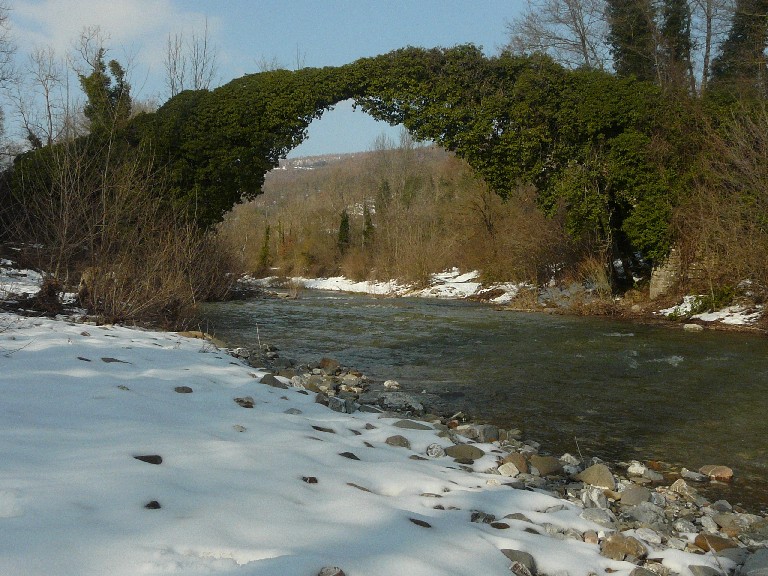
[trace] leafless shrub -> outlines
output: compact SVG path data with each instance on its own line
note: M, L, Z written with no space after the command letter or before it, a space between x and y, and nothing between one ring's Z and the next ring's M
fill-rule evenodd
M763 103L756 111L743 109L736 113L727 124L718 130L710 129L707 134L707 152L703 159L700 180L680 207L675 216L684 267L683 279L688 289L703 289L713 294L726 286L735 287L746 280L754 292L765 291L768 286L768 269L765 264L768 253L768 198L764 192L768 187L768 164L764 161L768 154L768 110Z
M73 141L49 147L36 155L34 170L22 170L14 186L19 206L12 224L15 238L37 247L38 268L49 272L51 282L63 288L76 285L83 270L89 270L81 304L91 313L110 321L130 321L147 320L168 325L183 324L198 301L226 292L232 263L228 253L220 250L213 234L203 232L174 211L162 198L162 179L151 171L139 153L113 149L107 144L97 149Z

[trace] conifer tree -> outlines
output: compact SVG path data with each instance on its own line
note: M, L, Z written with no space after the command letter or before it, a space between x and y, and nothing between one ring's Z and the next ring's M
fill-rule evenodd
M768 43L768 0L737 0L736 9L734 13L730 32L723 45L721 52L712 64L712 84L719 90L729 92L734 95L754 95L765 97L767 93L766 67L767 61L765 53Z
M635 76L638 80L649 81L657 81L657 61L654 16L655 12L651 0L637 0L630 2L623 0L608 0L606 13L610 29L608 39L614 59L614 66L616 73L620 76Z
M337 245L340 252L344 254L350 243L350 219L346 207L342 212L338 235Z
M107 134L126 125L130 117L131 107L130 86L125 77L125 71L116 60L111 60L107 65L104 61L105 51L102 47L98 52L91 75L79 74L80 84L88 100L83 112L90 123L90 129L93 134Z

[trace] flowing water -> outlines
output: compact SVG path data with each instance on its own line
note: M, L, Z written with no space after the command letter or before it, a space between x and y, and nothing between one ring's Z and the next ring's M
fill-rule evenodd
M251 300L209 304L203 312L206 328L231 345L256 347L259 341L277 346L284 356L305 364L329 356L378 380L396 379L407 392L436 394L442 405L506 428L519 428L550 451L599 456L607 460L654 459L694 469L709 463L731 465L738 479L730 486L717 487L715 496L755 509L768 509L768 338L749 334L714 332L688 333L678 329L604 319L497 311L486 305L467 302L407 298L393 299L305 290L298 300Z

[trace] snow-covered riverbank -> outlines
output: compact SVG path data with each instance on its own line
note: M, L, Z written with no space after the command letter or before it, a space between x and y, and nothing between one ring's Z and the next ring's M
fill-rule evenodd
M0 312L0 573L14 576L175 574L192 575L451 575L502 574L533 575L635 574L641 561L663 573L702 576L724 572L747 559L743 575L764 574L768 561L765 548L749 556L745 543L729 542L738 548L707 554L693 543L703 527L685 523L668 538L652 530L622 528L601 504L561 499L543 483L528 483L500 474L499 461L507 452L499 441L475 442L445 432L441 424L367 412L339 413L317 402L314 394L245 364L208 342L177 334L77 323L66 318L41 319ZM41 280L35 272L6 268L0 284L3 293L33 293ZM622 496L586 485L585 492L598 500ZM466 454L451 455L455 446L466 446ZM761 517L734 516L762 524ZM472 277L453 279L467 285Z
M515 298L522 292L527 292L526 307L537 300L530 295L534 287L526 283L497 283L485 285L480 281L480 274L476 271L462 272L456 268L431 275L429 286L421 289L395 280L385 281L354 281L342 276L325 278L310 278L298 277L290 279L291 287L365 294L377 296L398 297L406 296L445 299L475 299L502 306L514 304ZM678 305L665 308L655 307L650 303L644 307L637 306L635 311L627 310L630 316L691 321L703 326L751 327L760 320L764 312L763 305L753 306L732 305L718 311L691 314L693 304L696 300L696 296L686 296ZM562 306L565 311L570 300L575 297L582 301L589 301L590 291L582 286L573 285L565 288L549 287L538 291L538 304L533 304L543 309ZM257 279L245 277L243 283L269 287L281 286L287 281L276 277Z
M5 315L0 315L0 403L4 412L0 427L0 573L18 575L184 574L317 575L323 567L339 566L347 576L508 574L511 562L502 550L525 552L534 557L539 574L630 574L636 565L601 556L600 545L578 536L610 532L582 516L583 508L545 493L509 487L503 476L483 472L496 466L496 443L475 444L485 455L462 467L449 456L428 457L427 446L453 444L431 427L369 413L342 414L315 402L314 394L259 383L265 373L249 367L206 342L172 334ZM732 566L728 558L693 554L645 542L651 556L676 573L690 574L689 566ZM477 510L502 520L495 525L471 520ZM410 449L386 442L394 436L406 438Z

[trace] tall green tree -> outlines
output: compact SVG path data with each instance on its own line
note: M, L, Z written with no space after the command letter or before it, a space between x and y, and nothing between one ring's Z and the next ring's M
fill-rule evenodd
M662 22L661 27L660 63L661 67L660 73L662 84L668 86L687 88L692 95L696 89L691 56L692 45L691 34L691 11L688 0L664 0L661 9Z
M606 13L609 25L608 41L610 45L614 61L614 69L619 76L635 76L638 80L647 81L657 81L658 68L657 64L655 10L652 0L607 0L607 6Z
M91 133L98 135L109 134L122 129L126 126L131 114L131 105L130 86L125 77L125 71L117 60L112 60L105 64L105 49L101 48L98 52L93 69L89 75L79 74L80 84L87 98L87 102L84 108L84 114L89 121Z
M723 44L721 52L713 62L711 86L715 91L735 97L741 96L765 98L768 94L768 88L766 48L768 48L768 0L738 0L728 36Z
M344 254L349 247L351 240L350 219L346 207L341 214L337 240L337 246L341 254Z

